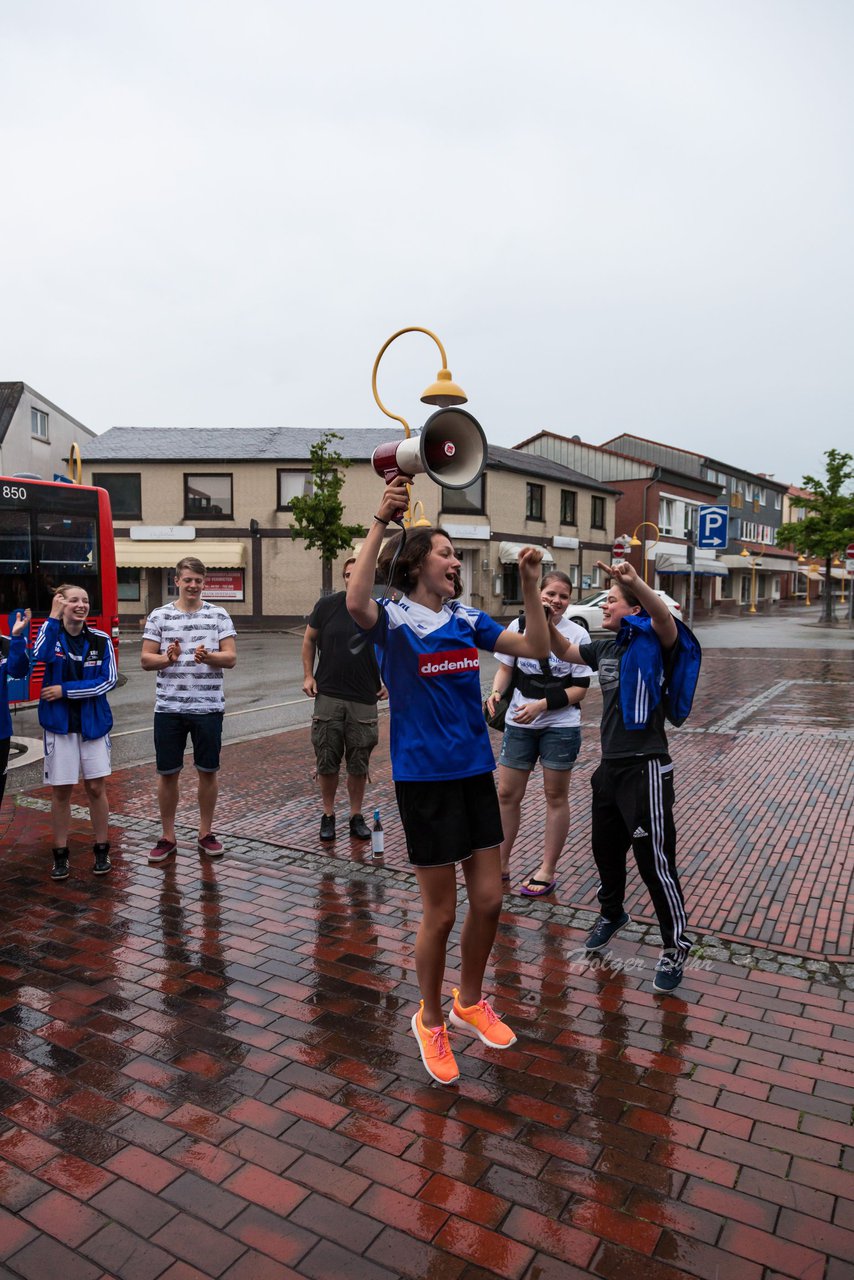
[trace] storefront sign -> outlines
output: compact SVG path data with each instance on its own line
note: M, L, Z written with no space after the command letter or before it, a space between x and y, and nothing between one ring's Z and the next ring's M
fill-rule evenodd
M203 593L204 598L208 600L228 600L241 602L245 600L244 579L244 571L239 568L229 570L208 570Z

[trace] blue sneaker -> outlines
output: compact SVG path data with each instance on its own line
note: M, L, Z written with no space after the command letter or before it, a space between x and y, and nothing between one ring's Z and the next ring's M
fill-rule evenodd
M653 986L656 991L667 993L676 989L681 983L683 976L683 962L675 953L664 953L657 963Z
M585 942L585 949L589 952L595 952L603 949L618 932L632 921L628 913L624 912L615 922L600 916Z

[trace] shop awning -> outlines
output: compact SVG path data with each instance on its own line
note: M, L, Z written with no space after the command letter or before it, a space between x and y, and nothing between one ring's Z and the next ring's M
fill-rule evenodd
M664 553L656 556L654 562L656 570L659 574L667 573L671 574L686 575L690 574L691 567L684 558ZM709 576L724 577L729 576L729 569L720 562L703 559L697 561L694 567L695 576Z
M517 563L520 551L527 545L538 545L533 543L509 542L501 541L499 545L499 561L503 564ZM537 547L542 552L543 564L548 565L555 565L554 557L550 549L542 546Z
M183 541L162 540L132 540L128 538L117 538L115 542L116 562L118 568L170 568L187 555L196 557L208 568L242 568L245 561L245 548L243 543L236 539L199 539Z

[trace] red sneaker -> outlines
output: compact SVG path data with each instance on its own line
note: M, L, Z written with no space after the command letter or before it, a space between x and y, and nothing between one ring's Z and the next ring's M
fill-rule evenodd
M161 838L148 854L148 862L154 864L162 862L177 852L177 843Z
M202 855L212 859L223 857L224 847L211 832L198 841L198 852Z

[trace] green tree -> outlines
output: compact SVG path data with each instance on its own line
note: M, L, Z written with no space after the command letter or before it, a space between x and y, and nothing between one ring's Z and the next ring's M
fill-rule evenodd
M365 527L357 524L351 525L343 523L344 509L340 494L344 481L344 471L351 463L331 446L331 442L343 438L336 432L325 432L310 449L312 491L310 495L294 497L290 503L295 523L293 537L305 539L306 548L320 550L322 566L322 595L329 595L332 590L332 562L339 552L351 547L354 539L366 535Z
M822 621L827 623L834 622L831 569L834 556L843 555L847 544L854 540L854 491L844 492L844 486L854 478L854 459L851 454L830 448L825 454L827 475L825 480L805 474L802 484L811 496L791 498L791 505L796 508L804 508L808 513L802 521L782 524L775 536L779 545L792 545L798 552L823 558L825 563L825 588Z

